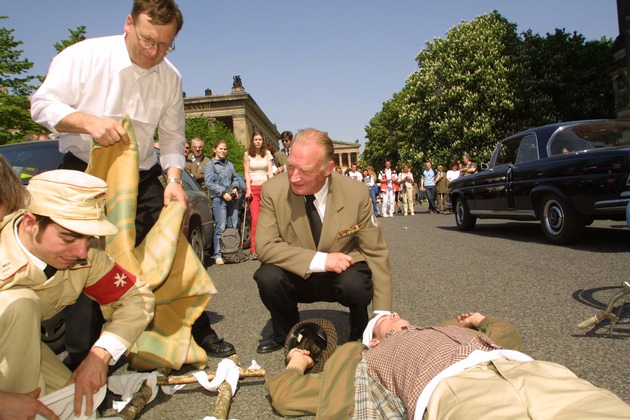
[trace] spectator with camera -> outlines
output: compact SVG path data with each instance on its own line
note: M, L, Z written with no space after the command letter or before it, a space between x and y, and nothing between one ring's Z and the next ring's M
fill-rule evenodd
M215 264L220 265L224 264L221 254L220 243L221 236L227 227L234 227L235 220L232 216L237 210L238 198L242 192L239 188L239 180L235 170L233 164L226 159L228 149L225 140L218 140L214 146L214 156L204 169L205 177L205 184L209 193L212 203L213 214L215 222L215 230L213 243L214 247L214 253L213 257Z

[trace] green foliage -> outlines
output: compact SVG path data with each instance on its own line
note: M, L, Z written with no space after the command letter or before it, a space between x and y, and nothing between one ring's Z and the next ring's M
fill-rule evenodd
M36 134L43 131L41 126L32 121L29 110L30 104L28 96L20 95L11 95L0 92L0 144L13 143L23 141L26 134L32 133Z
M24 96L28 96L34 87L30 84L36 76L29 76L17 77L27 72L33 67L33 63L26 59L19 59L24 51L17 48L24 42L15 40L13 35L14 29L9 29L2 27L0 30L0 86L4 93ZM0 16L0 19L7 19L7 16Z
M231 133L225 125L219 121L212 123L205 117L202 116L186 119L186 139L191 140L198 137L204 141L204 154L209 157L213 157L214 153L213 150L215 142L219 140L225 140L228 148L227 159L234 165L236 172L244 174L243 159L245 149L236 139L233 133Z
M20 59L23 51L17 48L23 43L15 39L13 35L14 29L9 29L2 27L0 31L0 144L16 142L23 140L24 136L29 133L38 133L43 130L40 126L32 122L29 109L30 105L28 96L35 87L30 83L37 77L24 75L33 67L33 63L26 59ZM0 19L7 19L7 16L0 16Z
M459 25L450 30L445 38L435 38L417 56L419 70L409 76L403 89L395 94L371 120L366 130L368 140L362 157L363 163L379 168L388 157L397 168L408 162L417 173L427 160L446 165L452 160L460 160L463 153L470 153L477 162L488 161L497 141L521 130L555 121L614 117L613 91L607 68L612 61L612 42L606 39L588 42L580 35L559 30L543 38L528 31L519 36L515 27L496 11Z
M70 33L70 38L66 39L54 44L54 47L58 53L60 52L69 46L86 39L86 26L82 25L73 30L69 28L67 29Z

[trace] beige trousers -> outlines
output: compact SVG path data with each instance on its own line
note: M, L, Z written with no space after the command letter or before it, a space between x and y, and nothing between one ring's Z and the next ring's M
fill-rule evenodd
M34 291L27 289L11 289L0 292L0 390L19 393L24 393L32 391L37 387L41 388L40 398L66 385L70 378L71 373L48 346L41 341L41 308L39 299Z
M423 419L506 419L515 420L526 419L583 420L602 419L630 419L630 406L612 393L577 377L568 369L560 365L544 361L519 362L501 359L482 364L440 382L430 400Z
M415 214L415 201L413 191L413 184L409 183L406 188L400 189L400 194L402 195L403 209L404 214Z

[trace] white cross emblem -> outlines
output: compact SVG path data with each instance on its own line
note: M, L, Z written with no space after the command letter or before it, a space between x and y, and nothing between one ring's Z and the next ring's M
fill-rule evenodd
M115 275L116 281L113 283L118 287L122 287L126 285L126 281L123 280L127 278L127 276L123 273L119 273Z

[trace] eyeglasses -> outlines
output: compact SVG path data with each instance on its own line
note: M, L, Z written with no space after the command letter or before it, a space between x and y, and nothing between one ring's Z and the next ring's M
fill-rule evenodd
M175 44L170 44L162 42L157 42L149 38L140 35L137 30L136 26L134 21L134 28L138 42L141 47L145 49L150 49L157 48L158 51L163 54L168 54L175 50Z

